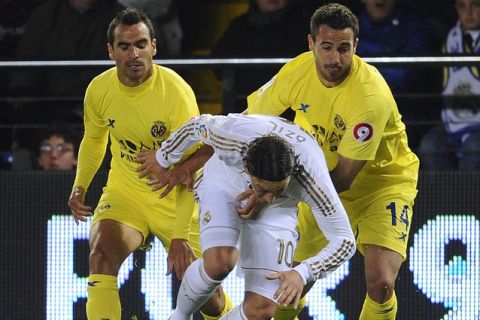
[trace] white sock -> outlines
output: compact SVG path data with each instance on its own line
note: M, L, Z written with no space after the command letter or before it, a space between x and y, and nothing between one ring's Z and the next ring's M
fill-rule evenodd
M241 304L237 306L221 318L219 319L222 320L248 320L243 310L243 301Z
M212 296L216 289L222 282L210 278L206 273L203 266L203 259L196 259L187 269L185 273L178 293L176 309L175 310L171 317L172 320L190 320L192 315L196 311Z

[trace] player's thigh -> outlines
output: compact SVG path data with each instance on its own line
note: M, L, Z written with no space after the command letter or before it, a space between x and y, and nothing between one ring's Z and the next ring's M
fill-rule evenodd
M413 211L412 209L417 190L410 188L393 187L374 194L367 198L352 204L345 204L345 208L351 217L352 227L357 240L357 247L362 254L364 254L364 245L371 244L387 248L399 254L406 260L406 252Z
M153 203L145 207L145 214L148 224L150 232L154 235L161 241L167 252L169 251L172 239L173 239L173 230L177 227L176 210L176 205L170 206L165 206L160 209L158 204ZM192 208L190 226L187 239L196 257L200 257L201 253L199 236L198 215L198 206L196 202ZM165 199L157 199L158 203L160 203Z
M141 232L127 225L111 219L103 219L93 224L90 230L90 248L91 252L89 259L92 273L111 274L116 275L120 266L127 257L143 243L143 237Z
M242 174L233 170L214 155L206 164L195 185L195 194L199 207L199 225L201 246L203 252L213 247L238 247L238 241L242 222L237 212L240 202L235 200L235 196L242 192L248 187Z
M108 220L112 220L136 230L141 233L143 242L146 239L149 233L148 225L143 214L144 209L140 203L140 201L135 201L136 196L128 197L118 189L106 187L103 192L98 204L95 210L91 225L92 236L96 236L99 228L95 226L99 221Z
M297 229L299 233L299 239L294 258L295 261L302 261L315 255L329 243L319 228L318 224L309 206L303 202L299 204L299 209L297 225Z
M240 249L240 260L238 272L245 274L245 290L256 293L270 300L275 301L273 297L275 292L281 284L281 280L267 280L264 276L278 272L291 270L293 263L293 258L298 238L298 234L293 225L284 229L265 225L251 221L247 221L243 226Z
M199 215L199 227L202 252L214 247L233 247L238 248L238 241L242 222L238 215L236 209L239 204L234 200L233 196L222 189L213 186L209 186L198 190L198 202L200 210Z

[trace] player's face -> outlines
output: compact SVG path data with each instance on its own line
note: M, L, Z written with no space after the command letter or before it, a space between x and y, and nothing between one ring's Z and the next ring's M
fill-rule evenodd
M354 38L354 34L351 28L340 30L333 29L326 25L321 25L314 39L310 34L308 37L309 47L313 52L318 77L323 84L328 87L334 87L341 83L348 75L350 71L353 57L356 49L357 40Z
M53 136L48 139L42 141L40 148L40 155L38 159L38 163L40 167L44 170L69 170L73 169L77 162L75 157L74 150L72 143L66 143L62 137L58 136Z
M473 30L480 29L480 0L456 0L455 5L460 22L465 30Z
M108 48L110 58L116 62L119 80L123 84L131 87L136 86L144 82L147 78L151 76L153 71L153 58L156 53L156 39L151 40L148 28L144 23L140 23L132 25L125 25L121 24L115 28L113 48L109 43Z
M396 0L362 0L365 6L366 11L370 17L374 22L381 22L385 20L391 16L395 8Z
M277 181L271 181L265 180L251 175L251 180L253 189L259 201L270 204L286 189L290 180L290 176L281 181L275 182Z

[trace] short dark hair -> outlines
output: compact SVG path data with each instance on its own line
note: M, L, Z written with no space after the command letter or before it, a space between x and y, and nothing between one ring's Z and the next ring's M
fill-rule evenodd
M276 135L271 134L257 138L250 142L247 148L245 160L246 161L249 174L264 180L277 182L283 180L292 174L295 164L295 154L290 144L282 138Z
M359 34L359 25L358 20L351 10L344 6L340 4L336 3L329 3L318 8L313 14L310 21L310 35L314 38L316 37L318 30L321 25L327 25L331 28L337 30L342 30L348 28L352 29L354 36L354 40L358 38Z
M147 27L149 31L150 40L153 40L155 36L154 28L152 23L150 19L146 14L146 13L139 9L133 8L127 8L117 13L116 17L112 20L108 27L107 36L108 43L113 46L114 40L114 33L117 26L121 25L132 25L137 24L143 22Z
M73 125L61 122L55 122L50 124L39 132L38 139L37 147L35 151L35 154L37 157L40 156L40 147L44 140L47 140L54 136L62 137L65 143L71 143L73 146L73 151L76 157L78 153L80 135L73 127Z

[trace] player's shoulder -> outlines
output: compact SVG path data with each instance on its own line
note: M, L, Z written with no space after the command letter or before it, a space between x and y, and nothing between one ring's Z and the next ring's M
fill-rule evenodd
M356 81L375 83L384 80L383 76L381 74L376 67L364 61L360 56L354 55L353 60L353 73L354 71Z
M87 90L90 94L95 93L100 93L106 91L107 91L112 87L112 83L116 81L117 81L117 67L113 67L101 73L93 78L89 85Z
M283 68L284 72L293 72L293 70L296 74L301 73L302 70L309 71L314 63L313 51L308 51L303 53L302 53L295 57L285 64Z
M156 80L156 85L163 88L168 92L171 93L169 96L173 96L172 92L180 92L182 93L187 92L192 93L192 90L189 84L177 73L173 70L167 67L156 64L153 64L154 71L156 74L155 78Z
M153 68L156 68L155 72L157 73L157 77L164 80L169 81L184 83L186 83L184 79L176 72L173 69L163 66L157 64L153 64Z
M363 97L377 98L381 100L393 100L393 96L389 87L386 81L376 67L367 63L357 56L354 56L353 77L351 78L347 87L357 99Z

